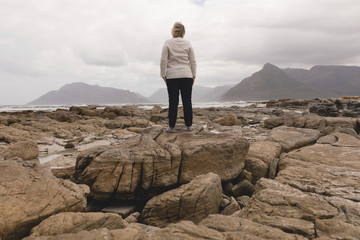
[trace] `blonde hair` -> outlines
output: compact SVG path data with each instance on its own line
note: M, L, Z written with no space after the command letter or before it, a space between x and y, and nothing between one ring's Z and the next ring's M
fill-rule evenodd
M171 33L174 38L179 37L183 38L185 34L185 29L184 25L180 22L175 22L173 27Z

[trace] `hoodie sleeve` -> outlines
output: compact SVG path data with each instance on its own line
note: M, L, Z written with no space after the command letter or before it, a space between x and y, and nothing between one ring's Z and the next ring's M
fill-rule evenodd
M165 77L166 75L167 66L168 60L168 53L169 55L168 50L169 52L166 42L165 42L163 47L161 56L160 65L160 71L161 77Z
M193 49L191 45L190 47L189 56L190 67L192 72L193 77L196 77L196 65L195 54Z

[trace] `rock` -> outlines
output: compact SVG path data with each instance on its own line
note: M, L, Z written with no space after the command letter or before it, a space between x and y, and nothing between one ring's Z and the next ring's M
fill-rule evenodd
M12 124L16 123L20 123L21 121L22 120L14 116L10 115L11 116L0 116L0 124L2 124L6 126L10 126Z
M314 238L316 234L315 235L314 221L317 219L327 219L339 215L339 210L334 205L329 203L326 198L313 193L307 193L273 180L263 178L258 181L256 187L256 191L250 201L249 205L232 215L234 216L248 219L261 224L266 225L280 229L285 232L299 234L309 238Z
M319 138L316 142L316 143L323 144L332 144L337 142L338 140L338 138L334 135L326 135L326 136Z
M84 239L109 240L144 240L148 239L148 235L146 233L141 227L136 224L131 224L131 225L123 229L110 230L106 228L95 229L90 231L82 231L75 233L71 233L54 236L40 236L42 237L31 236L23 239L26 240L80 240Z
M6 158L19 157L24 160L29 160L36 159L39 155L39 150L38 146L35 142L31 141L22 141L12 144L4 149L4 152L9 156Z
M145 231L145 232L150 238L151 240L151 236L155 234L159 229L160 231L160 228L152 226L150 226L143 224L137 223L137 226L141 228L141 229Z
M226 216L213 214L201 221L199 225L206 227L210 229L215 230L221 233L228 239L253 239L284 240L303 240L308 239L298 235L286 233L276 228L264 225L245 219L235 217L231 216Z
M276 127L283 125L284 122L282 118L278 117L271 117L267 119L264 122L264 128L271 129L275 128Z
M1 214L0 223L0 235L4 239L17 239L23 237L29 233L32 228L51 215L61 212L75 212L84 210L86 205L86 195L89 191L88 187L84 185L78 185L66 180L58 179L51 174L49 169L38 165L25 162L21 162L10 160L5 161L0 161L0 210Z
M249 142L245 139L237 134L231 133L202 133L198 134L179 132L181 133L169 134L161 134L156 140L160 146L164 146L169 145L169 142L175 144L182 150L181 161L180 183L188 183L198 175L210 172L218 174L222 181L228 181L234 179L241 171L244 167L245 157L248 151L249 146ZM219 166L223 166L220 169Z
M163 227L170 223L182 220L190 220L196 223L200 221L209 214L214 213L218 213L222 196L221 180L218 175L211 173L198 176L189 183L181 186L177 189L171 190L153 198L146 204L141 215L141 218L145 224L159 227Z
M238 120L236 115L234 114L230 114L232 115L229 115L221 117L218 118L213 120L212 122L215 123L226 126L231 126L238 125Z
M113 197L123 200L135 199L138 190L145 190L149 191L153 188L159 188L173 185L178 182L178 176L181 157L181 151L174 146L170 149L172 156L166 149L162 148L149 137L135 136L117 145L97 147L87 150L79 154L76 163L76 167L72 179L78 183L83 183L90 186L92 197L99 200L104 200Z
M225 215L231 215L237 211L240 210L240 207L236 200L232 197L231 196L231 200L228 206L226 206L224 210L220 212L220 214Z
M243 196L237 197L236 200L238 203L241 209L242 208L243 208L247 206L250 200L250 197L245 195Z
M223 190L226 195L231 195L231 190L233 187L234 186L232 182L226 182L224 183L223 184Z
M334 102L323 102L321 103L315 104L310 107L309 109L310 113L314 113L319 115L322 116L330 116L335 117L339 115L339 111Z
M139 218L141 214L138 212L133 212L133 213L129 215L129 216L125 218L125 221L129 223L137 223Z
M265 120L264 123L264 127L270 129L271 129L284 125L288 127L305 128L315 129L320 131L324 131L325 127L327 126L327 122L325 118L317 116L318 115L311 114L303 116L296 114L285 114L285 115L278 117L271 117Z
M128 203L130 204L121 204L111 205L104 208L101 211L105 213L115 213L120 215L124 218L128 216L135 211L136 207L136 205L134 204Z
M312 143L315 143L317 140L321 135L319 131L317 130L310 129L296 128L281 126L276 128L272 130L269 136L268 140L272 141L277 142L281 145L282 149L287 152L297 148L299 148Z
M174 224L170 224L166 227L156 232L151 238L151 240L177 239L198 240L204 239L211 240L226 240L225 236L218 232L212 229L202 226L196 226L193 222L189 221L183 221Z
M260 178L264 177L268 177L269 173L269 169L272 159L279 157L281 152L281 146L279 143L267 141L261 141L257 142L251 142L249 150L245 162L245 169L251 172L253 177L252 182L255 184Z
M311 104L317 103L320 102L316 99L311 100L305 99L281 99L277 100L271 100L266 102L266 106L267 108L271 108L278 107L288 109L293 109L306 108Z
M66 179L70 179L75 169L75 167L73 166L69 167L63 168L52 168L51 171L54 176L58 178Z
M354 148L354 144L360 143L359 139L355 142L351 141L352 136L338 135L339 139L334 146L327 144L317 144L303 148L298 151L287 154L281 157L279 168L279 173L276 179L281 182L288 184L304 191L308 191L327 196L337 196L355 201L360 201L360 196L358 193L360 190L358 183L360 180L359 176L360 166L358 159L360 158L359 146ZM349 141L347 142L347 136Z
M48 117L59 122L65 122L72 123L81 119L82 118L78 115L71 112L65 111L57 111L46 114Z
M83 107L75 106L71 106L69 110L71 112L73 112L78 115L88 116L92 117L97 116L99 116L100 111L98 111L96 110L96 106L81 106Z
M157 124L161 122L165 122L168 118L168 114L166 113L162 113L158 114L151 114L150 121L155 123Z
M68 148L73 148L79 145L79 143L83 141L84 139L84 137L78 137L73 139L72 139L68 141L67 142L65 146L63 147Z
M141 132L139 133L144 136L148 136L152 139L155 140L160 134L164 132L164 127L163 127L160 125L154 125L145 129Z
M230 202L230 198L225 195L224 196L220 203L221 208L224 208L230 205L231 201Z
M151 114L160 114L162 110L162 109L159 105L155 105L150 111Z
M74 213L68 212L66 213L60 213L52 216L41 222L38 226L34 227L31 231L31 236L54 236L63 234L68 233L75 233L79 232L83 230L89 231L95 229L106 228L110 230L117 229L122 229L127 227L128 223L123 220L122 217L117 214L109 213Z
M269 170L269 176L267 176L271 179L274 179L276 177L278 170L278 168L279 158L273 158L270 163Z
M327 126L339 128L344 128L355 129L356 127L356 119L341 117L326 117Z
M317 235L320 237L329 237L332 239L359 239L360 235L360 226L355 226L346 222L333 219L324 219L322 220L316 220L315 225L315 227L317 231Z
M127 130L131 132L137 133L141 133L144 129L145 128L135 127L129 127L125 130Z
M236 196L240 196L244 195L251 196L255 190L255 188L253 184L247 180L246 179L241 181L235 185L234 186L231 191Z
M108 106L103 110L104 114L107 113L111 113L117 116L132 116L131 110L124 107L116 107Z
M109 129L113 129L122 128L124 127L124 123L122 121L116 120L106 120L105 124L104 122L105 127L107 127ZM129 122L128 126L130 124Z

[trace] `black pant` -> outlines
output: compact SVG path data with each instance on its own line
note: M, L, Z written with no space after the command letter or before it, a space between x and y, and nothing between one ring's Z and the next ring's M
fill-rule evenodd
M192 110L192 103L191 98L192 92L193 78L177 78L175 79L167 79L167 88L169 100L169 108L168 113L169 123L169 127L175 127L177 116L178 107L179 99L179 91L181 92L181 96L182 100L185 124L187 127L192 126L193 115Z

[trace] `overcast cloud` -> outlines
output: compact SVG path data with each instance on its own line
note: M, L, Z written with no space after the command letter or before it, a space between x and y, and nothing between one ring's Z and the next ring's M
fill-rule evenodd
M24 104L51 90L55 90L68 83L81 81L89 84L126 89L148 96L160 87L164 87L159 71L160 54L164 41L169 38L172 25L176 21L181 21L186 27L185 38L192 42L198 63L197 84L204 86L215 86L239 82L261 68L263 64L269 62L281 67L297 67L308 68L314 65L360 65L360 0L155 0L0 0L0 105L13 104Z

